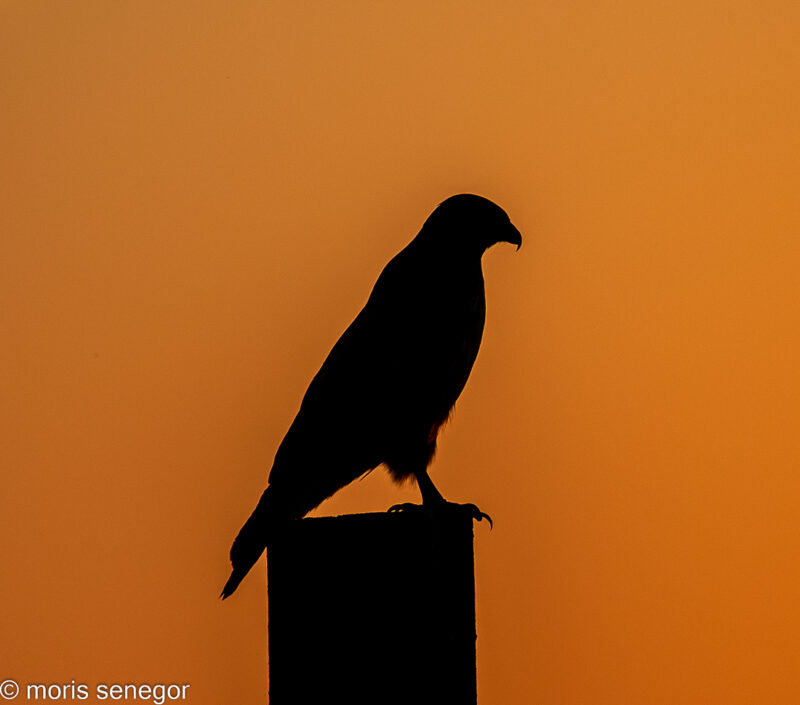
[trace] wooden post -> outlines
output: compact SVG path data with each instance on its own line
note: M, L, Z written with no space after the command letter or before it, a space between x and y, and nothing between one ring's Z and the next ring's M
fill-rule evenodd
M476 705L476 640L472 513L455 504L435 513L420 511L310 518L299 521L268 548L270 705L312 705L316 703L440 705Z

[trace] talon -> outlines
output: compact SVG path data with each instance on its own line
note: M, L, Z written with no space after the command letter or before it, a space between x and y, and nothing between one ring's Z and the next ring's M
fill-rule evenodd
M490 530L493 529L493 522L491 517L486 513L480 510L476 505L472 504L466 504L462 506L466 506L471 512L474 519L480 522L484 519L486 519L490 526Z

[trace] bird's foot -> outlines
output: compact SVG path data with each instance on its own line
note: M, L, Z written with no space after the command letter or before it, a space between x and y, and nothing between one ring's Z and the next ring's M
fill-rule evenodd
M475 504L469 503L463 504L446 501L443 502L434 504L430 503L417 504L413 503L405 503L394 505L388 509L389 513L405 512L424 511L435 512L445 507L452 508L458 508L469 511L473 519L478 521L487 520L492 530L493 522L490 516L486 513L480 510Z

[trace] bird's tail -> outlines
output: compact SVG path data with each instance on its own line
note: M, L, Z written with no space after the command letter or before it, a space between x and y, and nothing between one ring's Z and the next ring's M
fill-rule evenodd
M234 592L264 551L275 532L275 527L290 519L281 509L274 497L274 488L268 486L262 495L255 509L243 526L234 540L230 553L230 559L233 567L232 572L220 595L221 599L226 599Z

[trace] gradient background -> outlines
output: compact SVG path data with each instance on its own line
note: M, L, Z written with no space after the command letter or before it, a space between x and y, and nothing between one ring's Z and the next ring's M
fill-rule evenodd
M263 703L267 697L264 563L225 605L215 599L228 573L227 548L264 486L266 472L306 388L334 341L359 310L384 263L410 240L435 204L456 191L476 191L501 203L524 234L523 250L499 246L484 257L489 309L484 344L431 473L447 497L477 503L495 518L496 528L476 527L480 701L487 704L794 703L800 690L800 446L798 426L800 107L800 6L795 2L503 2L336 3L85 0L0 2L0 317L2 581L0 585L0 676L25 682L191 682L191 704ZM379 510L417 495L414 487L396 488L378 471L319 508L322 513Z

